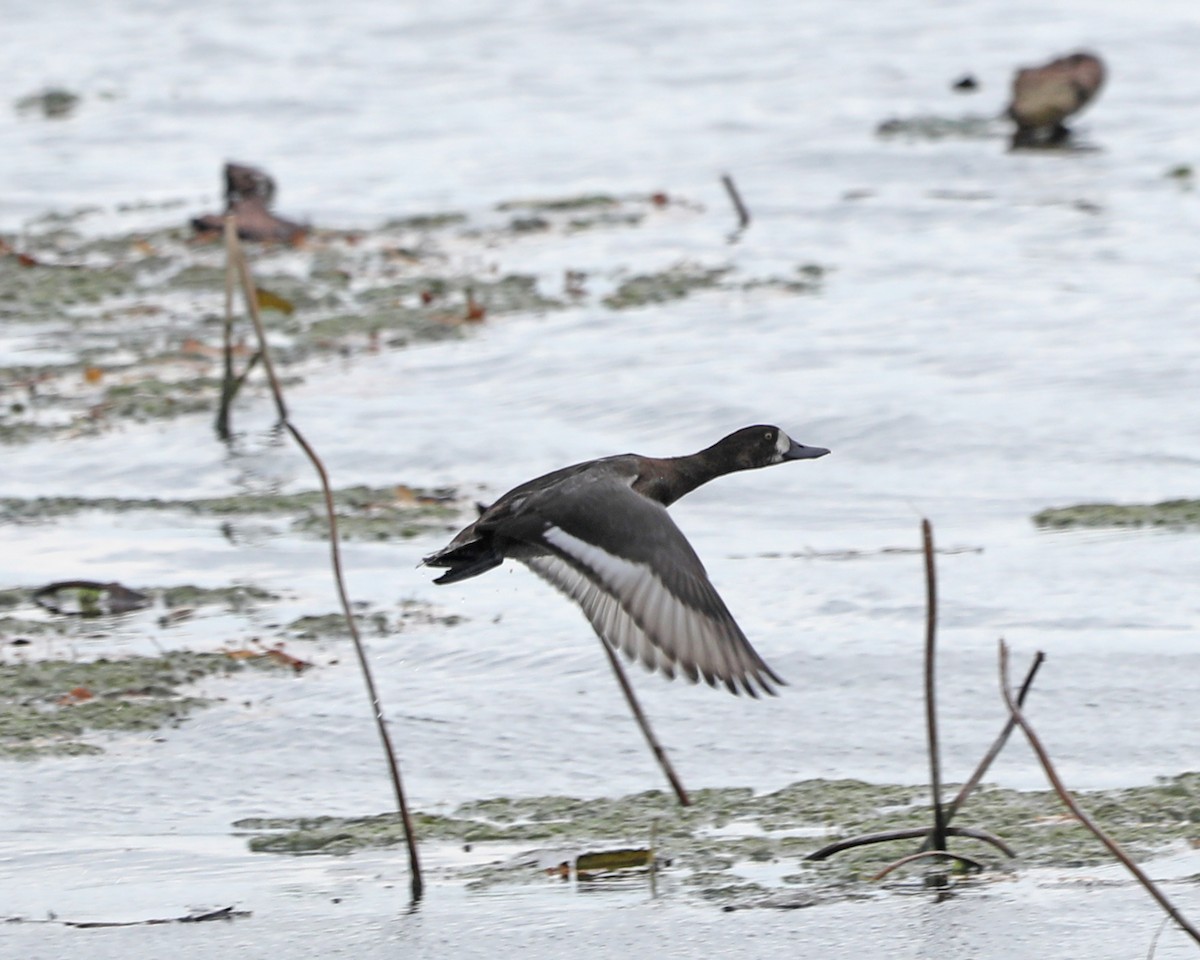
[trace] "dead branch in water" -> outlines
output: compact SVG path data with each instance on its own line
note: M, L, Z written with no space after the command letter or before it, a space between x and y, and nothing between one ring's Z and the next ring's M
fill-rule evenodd
M730 242L735 241L750 223L751 217L732 178L729 174L722 174L721 181L733 205L738 217L738 226L730 236Z
M649 724L637 700L631 685L616 653L605 639L600 638L600 642L606 653L620 687L635 718L655 757L671 785L681 806L690 806L690 799L682 783L679 779L664 749L658 741Z
M958 793L947 809L945 818L947 825L961 806L980 783L992 763L1002 750L1016 725L1016 721L1010 715L1004 727L967 781L962 786ZM1046 657L1042 651L1038 651L1019 689L1016 700L1017 706L1023 706L1035 676Z
M1078 821L1088 830L1126 867L1163 909L1196 943L1200 945L1200 931L1193 927L1159 888L1132 859L1117 842L1110 837L1086 814L1066 788L1054 767L1047 751L1029 722L1024 716L1012 693L1009 676L1009 656L1007 644L1002 638L999 642L999 669L1002 695L1015 723L1020 726L1043 768L1049 782L1061 801Z
M933 546L932 528L928 519L922 519L922 534L927 596L925 658L924 671L927 738L933 813L933 831L930 838L933 850L946 851L946 823L941 801L940 750L938 738L935 683L937 606L936 571Z
M228 215L225 219L225 235L227 254L240 279L245 302L257 336L261 359L277 409L279 420L311 462L318 475L324 498L329 532L332 571L345 619L364 679L379 735L384 749L401 819L404 825L411 872L411 891L414 902L423 895L423 884L413 826L402 784L398 760L389 735L381 703L364 647L354 618L343 575L337 522L331 485L323 462L295 425L289 419L281 387L273 366L262 322L257 293L246 258L238 240L234 218Z
M238 271L234 256L227 256L225 276L225 292L223 334L223 374L215 427L218 439L226 443L232 436L230 421L232 404L245 380L261 358L260 351L253 354L240 374L234 374L233 313L233 303ZM225 242L228 250L230 228L234 230L236 241L236 227L230 227L227 217Z
M837 852L863 845L924 837L925 842L921 849L894 862L878 873L874 879L881 878L900 866L925 858L938 856L973 865L975 861L947 852L945 839L949 836L969 837L990 843L1012 858L1015 854L1000 838L980 829L948 827L949 820L957 806L963 802L975 783L970 783L959 795L949 813L944 810L941 801L941 778L936 699L936 632L938 616L936 573L932 526L928 519L922 519L921 527L926 590L926 614L924 676L924 692L932 801L933 821L932 828L903 829L850 838L832 843L806 856L806 860L823 860ZM973 776L976 783L1004 743L1008 735L1003 733ZM1026 680L1026 691L1036 669L1036 665Z
M989 749L966 782L962 786L954 799L946 809L944 821L947 826L947 831L951 836L956 833L948 825L961 807L978 786L992 763L1002 750L1017 722L1010 716L1005 725ZM1023 705L1038 670L1045 659L1045 654L1038 650L1017 694L1017 706ZM928 837L921 848L922 851L931 849L932 838ZM1010 851L1009 856L1016 856Z
M834 842L804 857L805 861L821 861L839 852L856 847L877 843L928 837L931 831L925 827L917 827L876 833ZM1000 838L986 831L976 828L962 828L946 826L946 835L966 837L989 843L1011 858L1016 856L1015 852ZM928 852L924 850L917 852Z

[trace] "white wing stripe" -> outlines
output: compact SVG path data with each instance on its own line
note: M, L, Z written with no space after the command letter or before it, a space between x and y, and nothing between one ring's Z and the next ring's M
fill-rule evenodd
M770 680L778 679L762 663L728 615L720 619L688 604L670 591L649 566L614 555L553 525L542 534L546 543L570 559L571 563L552 555L520 558L535 572L580 604L596 632L607 642L647 668L673 675L678 665L693 683L702 676L710 683L720 680L736 693L739 686L754 696L756 683L771 693ZM713 599L723 608L714 593Z

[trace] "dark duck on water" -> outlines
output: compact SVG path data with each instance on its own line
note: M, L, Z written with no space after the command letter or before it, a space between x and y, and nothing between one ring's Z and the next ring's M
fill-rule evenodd
M626 453L576 464L531 480L506 493L439 551L425 558L423 564L448 569L435 582L445 584L467 579L500 565L507 556L519 561L580 605L601 640L672 679L679 670L693 683L703 677L711 687L722 682L732 693L774 693L773 685L784 683L754 650L711 583L698 556L665 508L707 481L733 472L824 456L828 449L798 444L776 425L748 426L691 455L664 459Z

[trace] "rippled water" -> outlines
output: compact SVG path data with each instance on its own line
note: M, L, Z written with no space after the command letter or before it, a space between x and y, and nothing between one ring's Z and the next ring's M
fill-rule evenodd
M979 549L941 557L942 723L948 777L964 776L1001 723L994 644L1005 635L1021 658L1049 653L1030 706L1068 781L1079 788L1135 783L1200 766L1196 535L1176 532L1044 534L1031 527L1035 510L1088 500L1149 501L1198 494L1196 195L1163 174L1197 158L1189 109L1200 18L1190 3L943 4L699 5L464 3L429 12L409 4L206 3L202 11L124 0L76 35L62 26L62 5L22 6L0 36L10 96L58 83L84 95L76 117L51 122L0 110L0 226L10 229L47 210L97 204L96 229L129 221L116 204L181 199L185 206L136 214L163 223L217 203L218 165L229 157L264 164L281 182L280 210L325 225L369 225L393 215L450 208L477 212L510 197L664 189L702 204L632 232L526 239L494 253L499 270L538 271L549 285L578 263L657 269L684 259L766 277L812 261L831 269L820 296L724 290L619 315L596 306L490 323L473 337L316 368L290 396L293 415L324 455L337 483L451 483L489 496L566 462L630 449L655 455L689 452L748 422L777 421L801 441L834 448L830 458L722 479L672 508L746 632L791 686L777 701L754 703L637 674L635 682L686 783L771 788L812 775L918 782L926 775L918 686L924 586L918 556L877 551L918 545L919 516L932 518L939 545ZM4 913L106 915L100 888L128 866L123 843L154 863L164 835L179 883L146 890L148 912L214 899L213 870L250 870L284 901L338 886L223 850L230 821L255 814L374 813L390 805L356 674L347 660L274 692L264 710L208 710L162 744L116 739L101 768L86 758L12 767L0 783L7 873L31 876ZM371 641L415 805L442 811L465 799L511 793L615 794L660 784L580 614L521 569L439 589L414 564L436 541L412 543L347 547L352 594L382 604L408 597L438 602L468 621ZM95 517L72 528L5 529L4 585L67 577L97 565L124 582L288 585L297 613L333 610L322 545L271 540L235 547L201 519ZM228 492L267 475L298 489L313 486L302 461L249 435L234 456L210 441L206 417L102 437L5 449L0 492L194 496ZM1000 112L1011 68L1086 43L1109 59L1112 84L1079 125L1094 152L1009 156L1001 139L912 142L874 138L874 124L890 116ZM733 218L716 178L733 171L756 219L738 244L726 242ZM1042 777L1021 748L1004 755L992 779L1038 787ZM664 943L675 927L653 911L632 921L631 943ZM214 617L167 639L217 645L233 627ZM505 936L510 910L485 899L464 907ZM430 957L450 920L434 911L415 950ZM975 99L955 98L948 83L969 69L985 83ZM703 943L670 939L680 955L697 955ZM578 909L563 924L605 923ZM1103 933L1086 951L1113 957Z

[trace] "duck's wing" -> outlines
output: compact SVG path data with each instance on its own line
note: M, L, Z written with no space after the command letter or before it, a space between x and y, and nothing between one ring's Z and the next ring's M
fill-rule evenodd
M671 678L681 671L692 683L703 677L711 686L721 682L733 693L774 693L773 685L784 683L754 650L708 578L701 561L663 506L638 494L620 479L589 481L586 497L531 498L522 511L528 550L514 549L511 554L580 605L598 635L614 648Z

